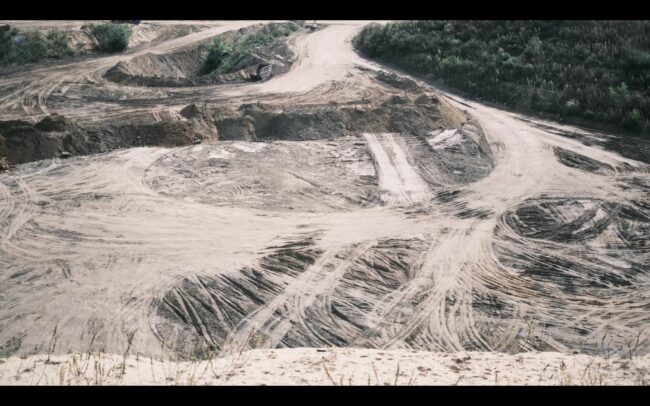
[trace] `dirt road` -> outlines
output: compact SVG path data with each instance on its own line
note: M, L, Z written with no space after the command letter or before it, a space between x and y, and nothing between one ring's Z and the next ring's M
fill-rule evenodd
M45 352L55 336L55 352L85 351L91 348L120 354L133 333L132 353L155 354L169 350L200 356L235 353L246 347L261 348L340 346L438 351L473 350L511 352L534 350L601 354L647 353L650 348L650 256L647 244L650 234L649 165L582 141L604 136L533 120L449 95L450 104L467 111L481 127L494 165L482 166L466 132L432 144L458 158L443 164L427 155L426 140L406 134L367 133L341 139L257 144L232 142L177 148L135 148L91 156L26 164L0 177L0 344L6 353ZM0 78L0 118L36 118L54 111L79 120L116 120L139 111L171 115L197 99L207 103L269 101L302 104L363 100L381 93L372 75L383 67L360 58L348 40L366 23L340 22L294 40L298 58L289 72L268 82L172 89L123 86L106 81L101 75L118 61L147 52L162 52L255 22L228 22L127 54L38 69ZM428 92L445 94L421 82ZM478 175L469 178L471 164Z

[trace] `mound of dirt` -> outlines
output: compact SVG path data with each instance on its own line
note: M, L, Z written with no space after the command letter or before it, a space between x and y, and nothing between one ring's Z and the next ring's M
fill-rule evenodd
M362 132L380 133L391 132L424 136L433 129L447 127L453 123L439 113L439 100L433 97L419 97L408 93L401 96L395 96L384 101L368 102L358 101L344 104L326 103L311 105L298 105L244 104L237 109L225 107L215 109L213 117L221 140L266 140L305 140L330 139Z
M295 56L289 47L285 38L276 40L270 44L258 48L255 53L251 53L238 62L232 73L199 75L199 70L212 39L210 38L169 53L159 54L149 53L120 62L107 71L104 75L106 79L122 84L157 87L180 87L243 82L256 80L255 74L259 65L271 65L273 73L277 75L287 72ZM220 35L227 41L231 43L236 42L260 29L262 24L234 31L230 31Z

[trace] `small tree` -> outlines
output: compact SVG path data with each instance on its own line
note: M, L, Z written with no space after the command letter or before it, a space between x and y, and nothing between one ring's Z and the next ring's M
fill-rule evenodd
M105 24L97 25L92 25L90 29L93 35L98 41L100 49L105 52L118 52L123 51L127 48L132 31L130 27L124 24L109 23Z
M218 68L228 56L232 54L234 50L233 46L225 41L220 35L214 38L212 43L208 49L208 52L201 68L201 73L205 74L213 71Z

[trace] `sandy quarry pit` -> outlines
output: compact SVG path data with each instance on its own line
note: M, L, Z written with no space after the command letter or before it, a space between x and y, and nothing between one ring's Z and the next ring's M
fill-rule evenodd
M105 73L147 54L167 54L190 48L213 36L259 24L259 22L197 22L187 35L153 42L119 55L94 58L0 76L0 134L12 142L14 170L0 174L0 353L10 355L99 351L122 355L131 336L130 353L150 356L162 354L185 360L232 356L253 348L340 347L454 353L460 351L515 354L532 351L608 356L646 356L650 348L650 182L648 145L631 148L615 137L527 118L444 93L416 79L361 58L349 41L366 22L331 22L315 32L300 32L288 38L287 70L261 83L176 83L172 86L116 82Z

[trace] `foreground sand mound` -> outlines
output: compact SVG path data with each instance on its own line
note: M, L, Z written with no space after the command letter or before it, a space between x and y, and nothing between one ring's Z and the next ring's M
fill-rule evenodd
M441 353L398 350L340 349L318 349L251 350L229 357L207 361L185 362L162 361L149 358L106 354L79 354L60 356L37 355L24 358L14 357L0 361L0 384L5 385L332 385L336 386L363 385L381 386L442 385L599 385L648 385L650 356L626 358L606 358L598 356L572 355L550 352L534 352L511 355L499 353L471 352Z

